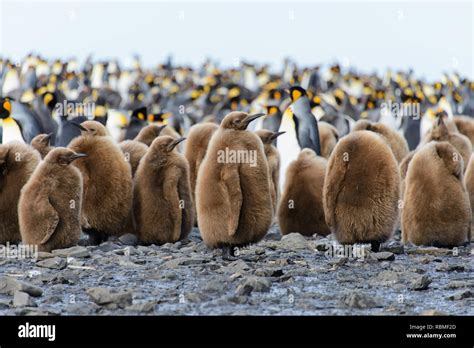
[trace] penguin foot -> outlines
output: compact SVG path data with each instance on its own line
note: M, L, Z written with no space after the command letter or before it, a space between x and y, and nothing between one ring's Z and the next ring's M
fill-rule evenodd
M380 250L381 243L378 241L372 241L370 242L371 246L371 251L374 252L379 252Z
M98 245L107 240L108 236L103 232L98 231L95 229L92 228L88 229L83 229L83 232L87 234L89 237L89 245Z
M234 248L231 246L225 246L227 247L222 247L222 259L228 261L235 261L238 259L235 255L234 252Z

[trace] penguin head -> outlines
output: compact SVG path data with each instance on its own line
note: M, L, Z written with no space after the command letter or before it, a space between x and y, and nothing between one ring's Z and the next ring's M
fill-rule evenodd
M12 109L12 105L10 100L7 98L0 98L0 118L3 119L10 117Z
M57 104L57 98L55 93L49 91L42 94L41 97L44 103L51 112Z
M303 88L299 86L293 86L289 88L289 93L292 103L296 102L297 100L303 96L307 96L306 90Z
M50 134L40 134L34 137L31 142L31 145L36 148L36 145L48 146L50 144L50 140L53 135L53 133L48 133Z
M54 164L65 167L75 160L80 158L87 157L87 155L82 153L77 153L67 148L61 147L57 147L52 150L48 153L44 159L45 163Z
M244 112L234 111L225 116L221 123L221 128L237 130L245 130L249 124L251 122L256 119L265 115L262 113L250 115Z
M187 138L177 138L177 139L170 136L158 136L152 143L149 150L152 153L160 154L162 155L171 153L179 143L183 142Z
M86 121L80 124L74 123L70 123L72 124L80 129L83 136L107 136L108 134L107 130L105 126L99 122L95 121Z
M278 113L279 111L279 109L277 105L265 105L265 106L267 113L268 116L274 115Z
M141 107L136 109L135 108L132 112L131 117L133 119L137 119L141 121L146 121L147 117L147 108L145 107Z
M140 138L145 140L149 140L147 142L150 144L153 140L159 136L162 131L166 126L167 125L161 125L151 124L141 129L139 133L135 139Z
M449 135L449 131L444 121L444 118L443 113L439 113L440 114L437 114L438 118L437 122L434 124L431 130L431 139L439 141L443 140L447 140Z
M280 132L273 132L269 130L263 129L261 129L255 132L259 137L262 140L263 144L270 144L277 138L281 135L287 132L284 131Z
M317 156L316 152L313 150L309 148L303 148L298 155L298 161L303 161L301 160L307 159L316 158Z

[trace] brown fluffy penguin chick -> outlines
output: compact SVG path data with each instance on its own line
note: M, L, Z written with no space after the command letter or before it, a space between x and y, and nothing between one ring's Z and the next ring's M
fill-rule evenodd
M471 213L474 209L474 155L471 155L471 159L470 159L468 164L467 169L465 172L464 182L469 196L471 207ZM474 228L474 226L471 219L471 240L472 238L472 231ZM472 215L473 219L474 215Z
M190 179L191 189L194 207L195 207L195 194L196 182L199 168L204 158L211 137L219 127L216 123L205 122L207 123L196 124L191 127L187 136L187 139L184 145L184 155L189 163L190 173Z
M39 153L29 146L16 141L4 144L0 144L0 244L21 242L21 238L18 219L18 204L22 187L26 184L28 180L41 160Z
M474 146L474 119L470 117L466 116L454 116L453 122L454 122L459 132L465 136L470 140L472 146Z
M50 146L50 140L53 134L52 133L50 134L40 134L34 137L31 142L31 146L35 149L40 153L42 159L44 159L48 153L54 148Z
M330 124L326 122L320 121L318 124L319 132L321 147L321 156L327 159L329 158L339 138L339 134L336 128Z
M325 158L317 156L313 150L309 149L305 149L300 152L297 159L290 164L287 170L286 178L277 214L282 235L288 234L294 232L309 236L315 234L326 236L331 233L327 225L325 220L322 196L327 162Z
M342 244L371 243L373 250L378 250L381 243L389 239L396 227L398 216L400 177L398 169L398 164L387 142L377 133L369 131L359 131L350 133L339 141L330 157L326 174L323 191L323 200L326 222L338 241Z
M376 133L386 140L390 147L398 163L399 163L406 157L409 152L409 148L407 142L404 137L394 130L387 126L381 123L373 123L367 120L360 120L355 123L352 131L368 130Z
M420 144L420 147L429 142L434 141L446 141L453 145L462 157L464 163L466 164L463 169L464 173L467 168L467 165L471 156L472 150L472 146L470 141L467 137L460 133L450 132L449 131L442 117L439 117L437 122L433 126L424 139L424 143Z
M416 152L416 150L412 150L414 151L409 152L405 158L400 162L399 169L401 181L401 186L400 184L401 189L400 191L402 199L403 199L405 180L408 169L408 167L413 157Z
M176 146L186 138L175 139L168 136L158 136L153 142L140 163L135 177L134 194L134 215L137 233L140 241L146 244L158 244L171 243L185 238L191 231L194 221L194 208L191 196L189 173L189 166L185 157L176 151Z
M450 247L459 246L467 243L470 239L471 208L468 194L463 181L463 161L456 148L447 142L430 142L422 147L414 156L409 166L406 178L404 200L402 212L402 239L404 243L410 242L417 245L431 245L441 247Z
M145 155L148 149L148 146L141 142L133 140L126 140L119 143L120 148L123 153L126 160L130 165L132 174L134 176L138 167L140 161Z
M150 146L154 139L158 137L166 126L167 125L161 125L151 124L141 129L137 136L134 139L134 140L142 143L146 145L146 146Z
M119 235L125 233L126 222L130 219L132 200L132 180L131 169L119 147L107 134L105 127L101 123L94 121L85 121L80 126L82 135L73 139L68 147L78 153L84 153L88 156L77 160L72 163L82 172L84 189L82 209L82 224L84 231L89 234L93 243L98 243L103 240L109 235Z
M38 245L39 251L48 251L73 246L79 241L81 232L80 218L83 190L82 177L80 171L70 164L75 160L86 155L78 154L69 149L61 147L52 150L45 158L36 169L27 184L23 187L18 210L21 236L24 244L33 245Z
M263 144L256 134L246 130L249 123L264 114L251 115L241 112L231 112L223 119L219 128L211 138L206 155L199 169L196 188L196 203L200 232L206 245L211 248L224 248L225 252L233 253L233 248L257 242L265 236L272 222L272 205L270 193L270 181L268 177L268 166L264 151Z
M259 136L262 141L264 145L264 149L266 157L268 164L270 184L270 192L272 200L272 207L275 214L279 198L279 180L280 162L280 158L279 153L276 147L272 145L273 141L286 132L274 132L264 129L254 132Z

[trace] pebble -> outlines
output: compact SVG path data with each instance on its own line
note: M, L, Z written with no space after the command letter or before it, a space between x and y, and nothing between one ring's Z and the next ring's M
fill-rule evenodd
M67 265L67 261L63 258L59 257L55 256L57 257L50 258L40 261L36 263L36 266L44 268L54 269L59 270L64 269Z
M431 278L427 275L423 275L413 279L413 280L410 285L410 289L419 291L422 290L426 290L431 283L432 282Z

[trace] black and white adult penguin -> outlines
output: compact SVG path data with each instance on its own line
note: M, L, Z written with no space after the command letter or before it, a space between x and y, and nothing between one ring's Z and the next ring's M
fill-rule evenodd
M0 98L0 143L6 143L13 140L19 141L23 143L31 141L38 134L42 133L42 129L36 117L37 117L26 105L14 101L8 98Z
M58 126L57 122L53 119L52 114L55 107L58 102L57 93L48 91L40 95L36 96L32 102L33 109L38 116L38 120L39 120L42 126L42 131L47 134L53 134L50 140L51 145L55 145L55 141L58 130Z
M281 123L282 117L282 113L277 105L269 104L265 105L266 115L259 120L257 120L257 124L255 128L257 130L264 129L269 130L275 133L277 133Z
M133 139L137 136L141 129L147 125L147 108L145 107L141 107L132 111L130 122L127 128L125 133L124 140L129 140Z
M281 156L280 177L280 188L283 188L286 170L289 164L296 159L301 149L308 148L312 149L319 157L321 154L321 149L317 118L311 112L311 105L306 92L301 86L292 86L289 90L290 97L292 102L283 115L281 123L278 132L287 132L286 136L278 139L277 146Z

